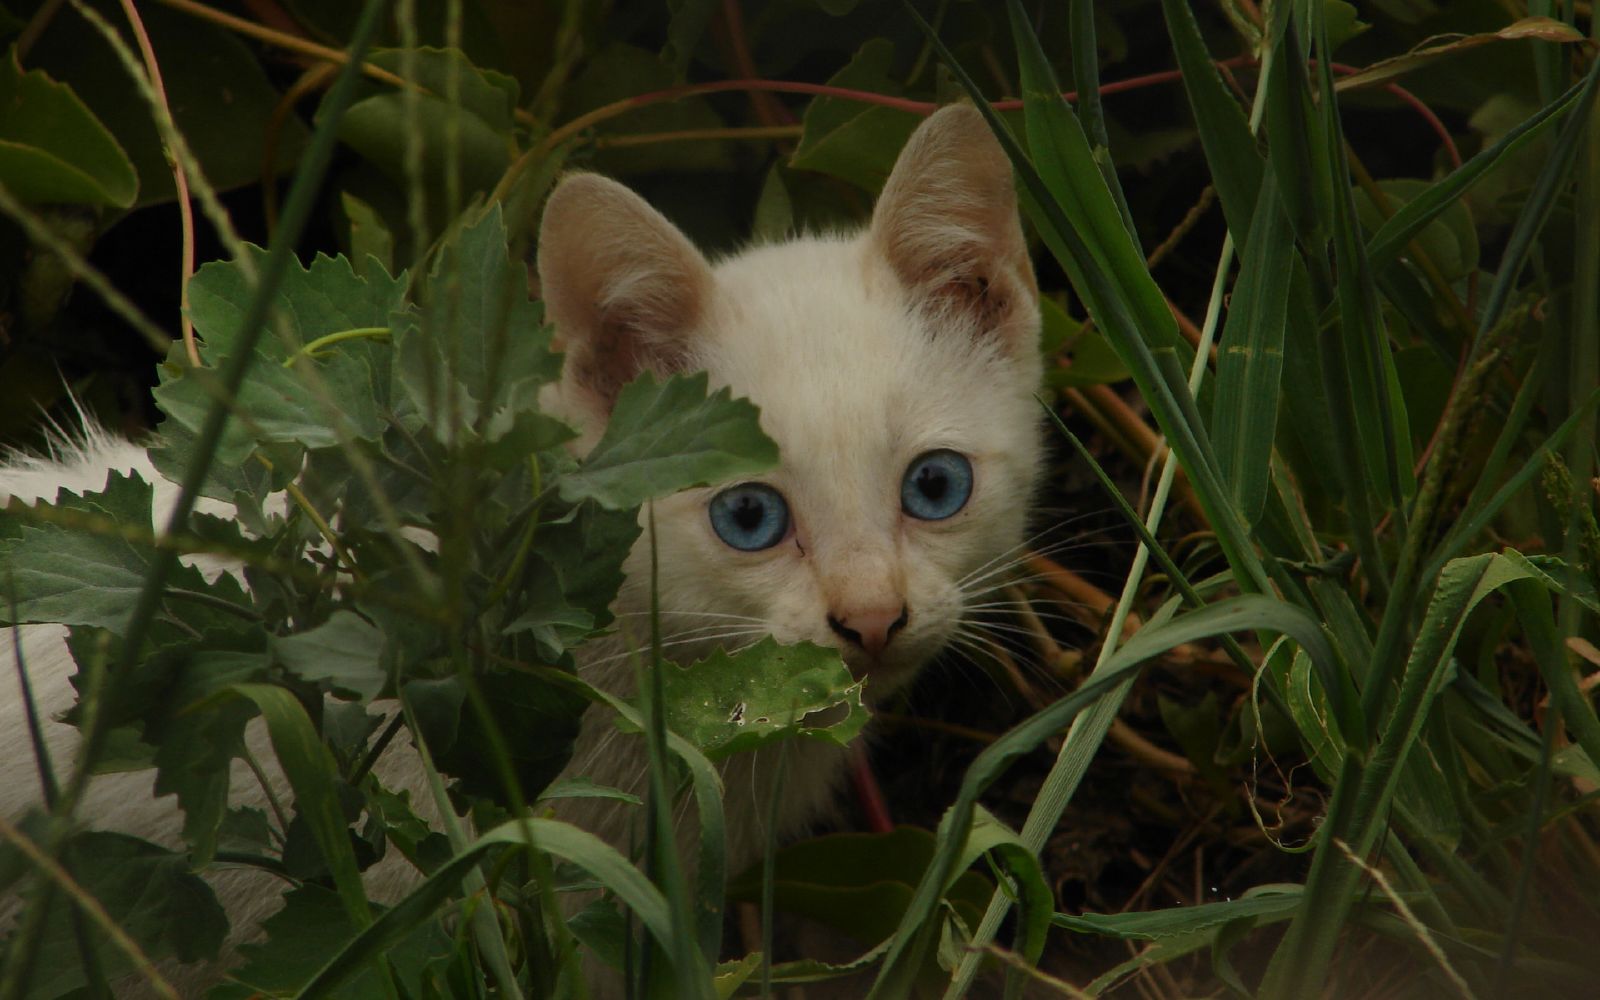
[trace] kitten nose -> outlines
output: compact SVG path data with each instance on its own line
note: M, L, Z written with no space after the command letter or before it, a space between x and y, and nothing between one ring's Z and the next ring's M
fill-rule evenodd
M837 616L831 613L826 618L831 629L842 638L859 646L871 656L878 657L894 636L908 623L909 607L903 603L897 608L892 605L846 609L844 613Z

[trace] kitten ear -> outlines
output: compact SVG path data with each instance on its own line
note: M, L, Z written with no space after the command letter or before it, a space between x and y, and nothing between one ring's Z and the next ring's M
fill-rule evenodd
M1034 351L1038 332L1037 286L1019 222L1010 162L980 113L968 104L942 107L917 128L902 151L874 211L869 234L908 292L941 328L954 324L975 335L994 337L1013 355Z
M664 375L690 368L690 333L703 314L712 286L711 268L703 256L673 224L625 186L595 174L577 173L562 179L548 200L539 232L538 270L546 314L566 352L566 377L609 414L621 387L645 369Z

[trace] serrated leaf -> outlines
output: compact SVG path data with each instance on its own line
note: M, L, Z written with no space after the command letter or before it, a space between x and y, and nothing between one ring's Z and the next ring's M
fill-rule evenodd
M266 941L242 945L239 950L246 964L230 973L230 979L266 994L287 995L302 987L355 936L358 929L350 920L335 892L307 883L285 893L283 908L265 921ZM431 959L451 952L451 938L436 921L421 924L387 953L390 964L400 982L408 985L408 994L415 995L420 971ZM370 969L361 969L339 993L342 998L382 998L386 994Z
M664 709L668 728L691 742L711 759L725 757L777 739L797 736L825 739L842 746L850 743L869 717L861 698L863 682L855 681L835 650L807 644L783 647L769 637L734 655L720 650L705 659L684 667L664 663Z
M105 490L81 495L62 490L56 504L0 513L0 591L7 599L0 602L0 620L9 623L13 592L18 623L47 622L104 628L118 635L124 629L151 562L150 531L153 489L136 474L128 476L112 471ZM192 567L174 569L170 586L242 604L242 592L225 578L212 586ZM176 605L172 614L197 627L215 614L191 602Z
M760 430L757 408L746 399L734 399L727 387L707 396L708 376L704 373L672 377L660 384L647 372L621 390L604 435L576 472L562 479L560 495L571 503L590 498L611 509L633 508L654 497L762 471L777 464L777 446Z
M517 418L537 409L537 388L559 377L561 358L550 351L551 331L543 322L542 306L527 298L525 265L511 259L500 207L495 204L448 242L434 266L420 307L397 311L392 320L396 360L393 377L395 403L405 400L441 443L478 441L488 446L515 432L529 437L529 447L560 440L559 425L549 418Z
M25 203L63 203L128 208L138 193L138 179L132 164L115 138L68 85L56 81L40 70L21 71L14 47L0 62L0 181L14 197Z
M75 881L104 908L107 915L154 961L172 957L187 963L215 957L228 931L228 918L207 882L190 872L187 857L126 834L101 831L83 831L74 835L65 845L60 859ZM49 911L34 959L28 997L63 997L87 983L71 905L59 897ZM132 970L126 954L99 935L89 935L101 972L111 980Z
M255 707L241 700L207 701L210 695L230 684L264 680L270 662L265 654L265 636L207 632L192 647L165 656L181 658L173 683L164 690L152 713L145 716L144 740L156 747L156 795L175 794L185 815L183 833L198 864L208 862L217 848L218 832L228 806L231 761L243 752L245 724L256 714Z
M384 637L378 628L351 611L337 610L325 622L310 629L286 636L274 636L271 643L274 658L291 673L308 681L325 682L334 692L353 696L367 703L381 692L388 678L380 662Z
M388 400L388 352L376 346L405 293L404 277L392 278L373 266L366 277L357 276L346 259L317 255L309 269L291 265L276 295L275 310L278 322L256 341L254 365L237 398L244 432L230 430L235 460L243 460L236 451L252 442L291 442L310 448L332 447L348 436L375 441L387 427L381 412ZM195 369L173 364L161 366L162 384L154 391L157 403L167 415L193 432L201 426L213 401L217 378L214 368L232 355L254 289L236 262L218 262L203 266L190 283L190 314L203 341L202 355L209 368ZM307 345L328 335L373 330L371 335L354 335L307 354ZM250 247L259 268L266 251ZM308 370L313 370L322 391L312 389Z

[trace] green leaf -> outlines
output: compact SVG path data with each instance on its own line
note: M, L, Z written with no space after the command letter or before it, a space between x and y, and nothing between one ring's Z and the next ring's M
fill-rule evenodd
M863 682L855 681L836 651L808 644L781 646L769 636L749 648L731 655L719 649L706 659L684 667L664 663L664 708L668 729L685 737L713 760L748 750L767 742L793 736L825 739L842 746L855 737L869 717L861 698Z
M1098 325L1079 323L1048 298L1040 298L1040 308L1042 321L1041 346L1047 357L1045 378L1048 385L1062 388L1109 384L1127 380L1130 376L1129 371ZM1062 353L1068 362L1063 366L1053 365L1050 360Z
M358 933L335 893L315 884L303 884L284 894L284 906L263 923L264 941L242 945L238 950L246 962L229 974L229 979L263 993L281 995L299 990ZM420 924L387 953L398 980L415 994L423 967L433 959L451 953L452 938L437 920ZM381 985L370 969L362 969L339 994L345 998L380 998L385 995Z
M348 436L373 441L387 429L381 411L388 398L388 352L377 345L404 293L405 281L371 269L367 277L357 276L345 259L319 255L308 269L291 265L275 298L278 323L257 340L251 377L241 386L234 423L244 423L241 431L229 430L234 449L248 449L250 442L294 443L310 448L332 447ZM202 356L210 367L197 369L173 362L161 367L162 384L154 391L157 403L168 416L193 433L201 427L220 383L216 369L233 355L253 286L236 262L216 262L201 268L190 285L190 314L203 341ZM372 336L352 335L307 354L306 348L321 337L373 330ZM217 461L242 461L245 455L227 452ZM265 260L265 252L251 247L258 269Z
M930 831L910 826L900 826L884 834L842 833L815 837L781 848L774 859L775 902L779 910L815 918L865 943L878 942L890 934L934 855L935 839ZM963 871L945 895L968 925L975 925L987 903L992 884L976 871ZM728 883L729 900L759 902L762 895L763 864L757 864Z
M1573 105L1584 87L1577 84L1532 116L1518 116L1516 124L1460 167L1417 192L1373 234L1368 243L1368 259L1374 268L1382 267L1402 251L1408 241L1425 227L1436 216L1445 211L1482 179L1539 135Z
M716 9L716 0L669 0L670 18L667 30L667 41L661 56L672 68L677 77L682 79L695 49L705 32Z
M1427 224L1412 237L1447 280L1454 281L1467 277L1477 269L1479 252L1476 226L1465 203L1458 201L1448 204ZM1431 185L1427 182L1410 178L1395 178L1378 181L1377 185L1388 201L1391 212L1399 212L1413 199L1429 191ZM1364 189L1357 188L1354 194L1358 215L1363 226L1370 231L1379 231L1387 221Z
M482 674L475 679L503 740L506 761L520 783L524 800L534 800L568 763L586 701L530 673L499 671ZM457 779L461 791L509 806L509 795L501 782L497 748L469 708L449 743L435 739L435 733L425 733L440 770ZM447 688L461 683L454 678L440 683ZM436 697L458 697L445 692L433 692ZM455 721L446 716L442 719L446 724Z
M551 330L543 324L542 307L527 298L526 266L510 257L500 206L494 204L447 242L433 268L419 308L397 311L392 319L395 356L393 397L398 408L404 399L415 413L415 422L427 427L440 443L479 441L488 446L509 438L523 447L549 447L563 438L554 421L537 415L537 388L559 377L561 358L550 351Z
M1224 480L1245 524L1255 525L1264 510L1271 456L1277 429L1289 293L1295 255L1292 231L1279 203L1277 184L1270 175L1261 185L1259 196L1220 344L1216 392L1213 401L1213 440Z
M900 150L920 120L917 116L905 111L840 98L818 97L808 106L804 116L801 140L788 162L791 169L815 171L836 177L869 192L877 193L888 178ZM827 85L897 97L904 91L888 74L894 58L894 45L886 38L867 40L845 67L828 79Z
M561 93L563 114L579 115L613 102L666 89L683 82L655 52L613 41L585 54L582 68ZM692 142L664 142L596 150L593 161L594 169L616 176L669 171L691 173L729 170L735 163L732 142L701 140ZM664 133L721 128L727 124L706 98L696 97L642 106L623 116L596 124L595 131L601 135L629 135Z
M664 944L672 940L672 929L666 902L656 888L614 848L593 835L563 822L541 818L514 819L489 831L427 879L406 898L382 914L326 964L300 994L301 1000L310 1000L331 995L331 991L369 961L379 957L405 939L412 929L433 918L440 904L460 891L461 876L478 865L485 854L502 846L525 845L573 862L596 878L622 902L657 941Z
M158 768L155 794L175 794L185 815L183 834L197 863L207 862L216 850L219 828L227 811L231 761L244 751L244 726L256 713L254 706L239 700L205 701L212 694L234 683L264 680L270 663L264 652L265 636L258 631L244 634L209 631L188 648L164 654L169 658L181 659L173 679L145 714L144 741L157 747L155 761ZM141 673L150 674L151 663L141 664Z
M371 913L353 854L346 822L335 787L336 763L321 742L304 708L288 689L264 684L237 684L227 689L228 693L251 700L264 717L276 756L294 791L297 816L308 824L336 885L343 909L361 927L371 922Z
M363 81L364 93L356 98L339 122L339 138L403 188L408 182L405 164L408 142L419 141L423 150L422 175L430 204L454 212L461 207L445 205L451 148L460 183L457 193L461 198L492 189L506 169L514 152L513 111L519 101L519 88L513 77L472 65L460 51L422 47L409 54L400 49L374 50L368 61L399 76L411 67L420 90L408 95L387 83Z
M1206 158L1231 232L1242 248L1249 232L1265 166L1244 113L1212 62L1191 6L1186 0L1162 0L1163 12Z
M1079 932L1099 934L1126 940L1157 940L1180 935L1219 930L1227 924L1239 919L1272 920L1287 918L1302 901L1304 887L1292 884L1278 885L1255 886L1237 899L1151 911L1105 914L1086 913L1077 915L1056 913L1052 921L1058 926Z
M654 497L666 495L692 486L707 485L766 470L778 462L777 446L760 431L757 408L746 399L734 399L726 386L707 396L708 376L704 373L672 377L660 384L647 372L621 390L604 435L576 472L561 479L560 496L573 503L587 498L613 509L633 508Z
M67 84L60 83L38 69L22 72L14 48L0 62L0 176L0 182L23 203L65 203L126 208L132 204L140 186L132 164L114 137Z
M306 146L308 132L298 116L290 114L274 131L265 127L282 97L262 66L261 50L238 34L179 10L155 6L138 11L161 70L171 114L210 184L223 191L261 182L271 143L271 169L275 175L295 168ZM103 36L82 17L54 18L27 55L28 64L69 85L114 136L138 172L138 207L167 202L176 198L172 168L147 101ZM121 16L108 7L98 9L116 25L122 25Z
M61 861L76 882L103 907L109 917L154 961L170 957L187 963L214 958L228 932L228 917L205 880L190 872L187 857L126 834L85 830L72 836L64 846ZM49 913L34 959L30 996L61 997L87 984L71 905L58 896ZM101 971L111 979L132 970L126 955L103 938L90 936Z
M271 642L274 658L292 674L311 682L327 682L329 688L336 693L353 696L365 703L377 697L387 681L387 675L380 662L384 636L378 628L350 611L338 609L321 625L286 636L274 636Z
M104 491L79 495L62 490L55 505L0 513L0 588L14 588L17 623L48 622L104 628L120 635L126 624L153 558L151 523L152 487L137 476L111 472ZM208 584L194 567L183 567L174 571L171 586L234 603L245 601L236 584ZM188 602L176 605L174 616L198 626L206 612ZM0 602L0 621L10 622L12 593Z

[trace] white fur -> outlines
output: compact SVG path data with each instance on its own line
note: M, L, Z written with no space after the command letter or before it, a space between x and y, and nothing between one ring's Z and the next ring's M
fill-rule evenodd
M596 440L628 360L668 370L695 368L759 404L763 429L780 445L781 466L759 478L788 499L794 535L764 552L738 552L716 537L706 512L717 488L688 490L655 502L660 598L670 641L683 660L770 633L782 641L838 646L874 700L900 686L950 639L970 596L962 582L1018 545L1039 462L1035 292L1016 218L1008 165L972 109L946 109L917 132L892 179L872 226L854 235L813 236L754 248L711 266L656 212L618 185L586 175L567 180L552 197L541 240L541 275L546 305L569 352L568 375L548 402ZM59 487L99 489L109 467L154 475L138 448L92 433L81 452L0 468L0 496L48 497ZM831 808L844 773L844 751L804 740L788 747L776 835L791 835ZM932 449L958 450L974 465L976 487L965 508L946 521L920 521L901 512L900 483L911 460ZM735 870L759 856L775 767L767 752L737 757L724 769L730 864ZM98 778L82 813L96 825L128 829L178 846L177 814L169 800L152 800L149 774ZM8 647L0 655L0 814L13 817L38 798ZM642 748L598 710L586 714L571 771L632 790L642 786ZM22 634L36 697L51 718L71 705L70 660L56 626L27 626ZM902 601L910 617L879 659L840 639L827 623L829 614ZM563 815L626 849L636 811L609 803L562 802ZM631 553L616 610L624 630L649 606L649 543L643 538ZM633 665L603 648L587 653L585 673L597 686L627 694ZM273 904L258 884L223 888L245 931ZM70 763L77 731L52 721L50 743L59 771ZM388 780L415 785L420 771L399 746L383 765ZM391 865L372 891L389 896L403 887L404 872ZM975 287L994 289L983 313L963 309ZM695 844L693 809L680 811L683 843ZM243 776L234 784L244 798L260 794Z

